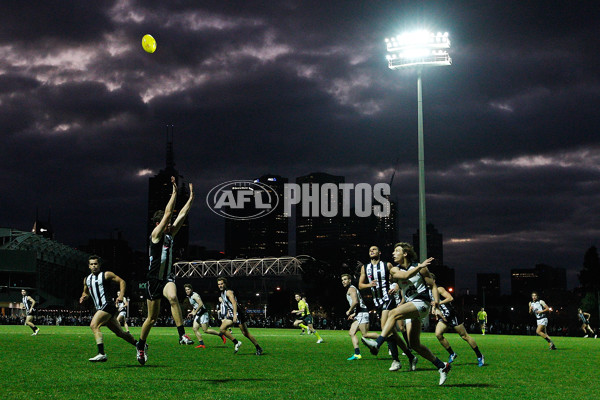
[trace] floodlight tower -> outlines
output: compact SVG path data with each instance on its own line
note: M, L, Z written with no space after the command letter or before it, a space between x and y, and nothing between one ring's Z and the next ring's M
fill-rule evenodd
M423 125L422 92L421 76L423 67L430 66L451 66L452 60L447 51L450 46L449 34L439 32L435 34L425 30L420 30L385 39L388 53L387 58L389 68L393 70L412 67L417 67L417 77L418 128L418 165L419 187L419 249L420 261L424 261L427 257L426 215L425 198L424 153Z

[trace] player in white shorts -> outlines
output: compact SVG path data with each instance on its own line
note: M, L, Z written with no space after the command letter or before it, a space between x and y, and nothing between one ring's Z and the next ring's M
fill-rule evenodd
M412 349L436 366L440 375L439 386L444 383L451 368L451 364L443 362L432 353L430 349L425 346L420 342L421 326L421 320L430 313L430 304L435 311L439 302L439 295L434 281L431 277L427 267L434 258L430 258L419 264L416 263L417 257L413 247L407 243L397 243L394 248L393 255L394 261L397 265L390 270L390 275L398 282L404 297L404 302L389 312L386 324L376 342L370 339L362 341L370 347L373 354L377 354L379 349L393 329L397 320L410 318L412 323L408 327L409 344ZM429 295L429 287L431 287L434 295L434 301L430 303Z
M349 308L346 312L347 319L353 321L348 333L351 338L354 349L354 354L346 359L350 361L362 359L360 351L358 338L356 335L359 329L363 337L368 331L369 327L369 313L360 293L356 287L351 284L351 277L348 273L341 276L341 281L344 288L347 288L346 297L349 304Z
M209 315L208 311L204 305L203 302L198 293L194 292L191 284L185 284L184 288L189 301L193 309L187 316L193 318L193 330L199 342L196 348L204 348L206 347L203 341L202 334L199 332L201 327L204 333L215 335L220 337L225 344L226 338L218 332L209 328Z
M117 299L115 300L115 304L117 308L118 313L117 317L117 321L124 327L126 332L129 333L129 328L127 322L127 316L128 300L124 297L121 302L118 299L120 295L120 291L117 291Z
M540 300L537 292L531 292L532 300L529 304L529 313L535 315L537 322L536 334L540 336L549 343L549 350L555 350L557 349L555 345L547 333L546 330L548 323L547 313L549 312L549 308L546 303L542 300Z

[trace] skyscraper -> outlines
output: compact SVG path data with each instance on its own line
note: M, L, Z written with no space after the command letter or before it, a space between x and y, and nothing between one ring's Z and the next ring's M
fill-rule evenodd
M274 211L260 218L247 220L225 219L225 253L228 258L275 257L288 255L289 231L288 225L289 217L284 214L284 186L288 179L277 175L267 174L255 180L256 183L260 183L271 190L280 199Z
M513 297L521 299L529 299L532 291L536 291L542 296L547 297L550 295L566 291L566 270L563 268L558 268L543 264L538 264L532 269L511 269L511 293Z
M147 232L146 239L148 245L150 235L155 226L152 220L154 213L159 210L164 210L170 198L172 191L171 177L174 176L178 187L178 195L172 219L174 221L179 211L189 198L189 191L183 178L175 168L173 145L173 126L167 126L166 161L166 167L153 177L149 178ZM189 215L184 224L180 229L174 242L174 257L177 260L187 257L185 253L189 242Z
M309 255L317 259L332 263L341 263L344 258L344 244L341 240L343 229L343 222L341 214L343 198L340 189L337 196L337 207L338 213L332 217L326 217L309 213L309 203L303 191L302 201L296 205L296 254L301 255ZM321 196L317 191L323 184L330 183L338 185L345 182L345 177L337 176L319 172L315 172L308 175L296 178L296 183L302 187L302 185L309 185L309 194L320 206ZM330 198L326 200L330 202L334 200ZM317 210L321 209L317 205Z
M499 300L501 295L500 284L500 274L496 273L477 273L477 297L482 300L482 304L493 304Z

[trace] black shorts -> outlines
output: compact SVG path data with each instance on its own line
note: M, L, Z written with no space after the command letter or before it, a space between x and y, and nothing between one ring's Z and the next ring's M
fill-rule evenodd
M115 305L111 302L109 302L103 308L96 310L98 311L102 311L108 313L112 316L116 316L118 313L118 311Z
M380 319L381 317L382 311L388 311L393 309L397 307L399 305L398 304L396 300L393 296L389 298L389 300L377 306L376 310L379 317Z
M463 321L460 321L458 317L455 312L451 311L450 313L442 312L444 316L445 320L440 320L448 326L453 327L459 326L459 325L463 324Z
M308 325L313 324L313 319L312 315L307 315L300 318L301 319L302 319L305 325Z
M238 324L241 324L246 322L246 320L245 313L241 311L238 311L237 318L238 316ZM224 319L233 321L233 314L228 312Z
M25 312L25 315L26 317L31 316L33 317L34 316L37 314L37 310L33 309L35 310L33 310L29 312Z
M153 300L161 299L163 297L163 291L166 284L174 281L170 279L164 280L153 279L149 279L146 284L146 288L148 299Z

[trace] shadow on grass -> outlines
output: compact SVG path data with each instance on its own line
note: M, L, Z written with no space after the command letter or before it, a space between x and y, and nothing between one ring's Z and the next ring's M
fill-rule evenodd
M441 386L445 387L464 388L468 387L475 388L496 388L500 386L483 383L468 384L464 383L460 384L449 384L447 383ZM399 388L413 387L414 388L426 388L431 387L431 385L427 386L428 385L418 384L413 385L407 384L401 385L390 385L390 387Z
M478 384L445 384L442 386L447 387L458 387L456 388L465 387L484 388L496 388L500 386L495 385L480 383L476 383Z
M225 384L237 382L254 382L269 381L273 381L273 379L246 378L237 378L215 379L203 379L199 378L195 379L183 378L179 379L169 378L163 378L162 381L181 381L190 382L188 381L202 382L216 384Z

